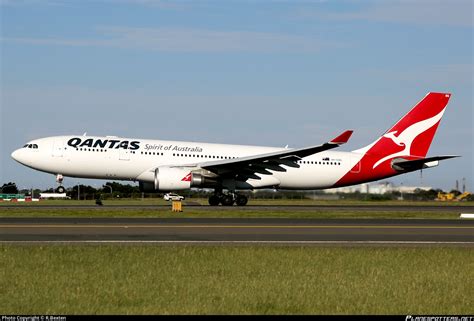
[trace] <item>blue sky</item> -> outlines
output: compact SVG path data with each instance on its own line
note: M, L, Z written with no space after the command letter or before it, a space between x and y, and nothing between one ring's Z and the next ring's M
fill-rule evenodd
M320 143L348 128L356 130L353 139L340 150L352 150L372 142L429 91L448 91L453 95L429 154L461 154L462 158L444 162L436 169L424 171L422 182L418 172L391 180L406 185L426 185L448 189L454 187L455 180L466 176L469 189L473 190L473 10L472 1L197 1L113 0L77 1L55 0L1 0L1 135L0 182L16 181L20 187L54 187L53 175L33 171L14 162L9 153L30 139L61 134L88 134L242 144L298 147ZM66 186L82 183L101 185L89 180L66 179Z

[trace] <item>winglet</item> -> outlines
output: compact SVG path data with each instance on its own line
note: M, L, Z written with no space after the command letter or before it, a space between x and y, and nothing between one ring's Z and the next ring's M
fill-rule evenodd
M339 144L344 144L348 141L351 136L353 132L353 130L348 130L346 131L337 137L330 141L330 143Z

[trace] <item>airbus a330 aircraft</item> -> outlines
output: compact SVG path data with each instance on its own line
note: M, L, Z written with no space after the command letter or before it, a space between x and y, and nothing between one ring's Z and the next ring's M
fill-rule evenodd
M32 140L10 155L20 163L31 168L56 175L59 185L57 192L64 192L63 176L100 179L138 181L141 191L178 191L193 188L211 188L216 191L209 199L209 205L245 205L248 199L235 191L266 188L307 190L333 188L373 181L421 169L437 166L439 161L458 156L444 156L426 157L428 150L451 95L447 93L429 93L410 111L373 143L363 148L351 152L329 151L349 141L352 131L348 130L330 141L320 145L296 149L154 140L123 138L112 136L101 137L89 136L58 136Z

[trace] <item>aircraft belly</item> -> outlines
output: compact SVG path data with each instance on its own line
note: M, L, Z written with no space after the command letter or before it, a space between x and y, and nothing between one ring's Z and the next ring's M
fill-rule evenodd
M54 174L59 173L65 176L104 179L121 179L128 180L133 179L141 173L140 168L135 162L128 161L124 161L117 159L112 154L111 156L102 154L94 155L84 155L74 155L74 157L52 158L48 161L37 165L38 169ZM83 166L86 164L91 164L91 166Z

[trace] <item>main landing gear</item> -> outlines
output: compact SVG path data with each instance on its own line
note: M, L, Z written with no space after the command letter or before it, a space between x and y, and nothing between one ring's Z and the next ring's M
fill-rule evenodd
M216 193L210 196L208 202L209 200L209 205L214 206L219 206L217 205L221 204L224 206L231 206L235 203L238 206L245 206L248 202L248 198L244 195L233 193L223 194L225 193L220 192L216 192Z
M56 178L56 182L60 185L56 188L55 192L61 194L66 192L66 189L62 185L64 178L62 174L57 174Z

